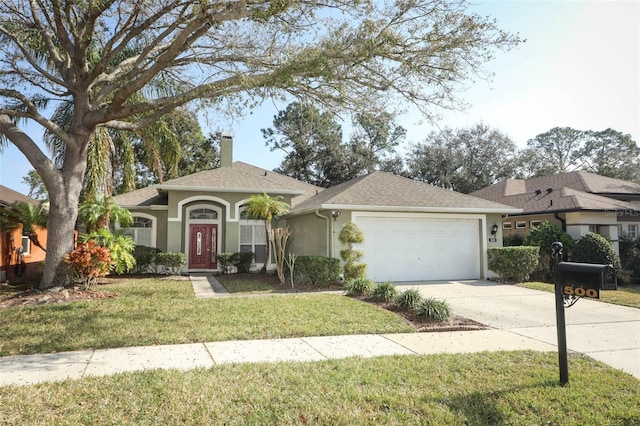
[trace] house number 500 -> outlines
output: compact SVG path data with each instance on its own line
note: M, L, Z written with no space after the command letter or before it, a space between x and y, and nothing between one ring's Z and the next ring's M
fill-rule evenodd
M599 298L599 294L598 290L594 289L586 289L581 287L577 287L566 285L563 288L563 293L566 295L573 295L581 297Z

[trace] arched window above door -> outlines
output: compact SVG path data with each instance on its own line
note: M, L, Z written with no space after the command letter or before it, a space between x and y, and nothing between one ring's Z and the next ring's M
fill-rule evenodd
M189 211L189 219L200 220L205 219L218 219L218 211L212 209L206 208L195 208L190 210Z

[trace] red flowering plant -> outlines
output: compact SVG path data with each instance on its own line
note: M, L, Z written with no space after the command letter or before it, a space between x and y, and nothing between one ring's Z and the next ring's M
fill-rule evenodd
M73 252L65 255L65 262L71 266L75 281L80 283L86 291L96 284L97 278L106 276L109 272L111 261L110 253L108 249L99 245L94 241L88 241L78 245Z

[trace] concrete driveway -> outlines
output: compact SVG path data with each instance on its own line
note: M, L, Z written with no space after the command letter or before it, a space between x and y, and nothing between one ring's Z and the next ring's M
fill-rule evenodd
M429 282L401 282L395 283L399 290L413 287L419 289L423 297L433 297L447 302L454 313L480 322L491 327L534 339L557 346L557 333L554 294L546 292L522 288L511 285L481 280L471 281ZM640 379L640 309L625 307L582 298L573 306L565 309L568 350L582 353L611 366L629 373Z

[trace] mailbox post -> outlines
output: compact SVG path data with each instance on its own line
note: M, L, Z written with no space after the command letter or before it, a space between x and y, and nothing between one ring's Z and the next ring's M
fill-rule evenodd
M564 297L560 278L559 265L562 259L563 244L559 242L553 242L552 247L553 262L554 268L553 273L555 292L556 321L557 329L558 351L560 382L561 386L565 386L569 382L568 364L566 335L566 327L564 307Z
M595 298L599 299L601 289L605 288L608 273L613 270L611 265L562 262L562 253L563 245L559 242L554 242L552 246L553 266L553 276L555 291L556 319L558 342L558 352L560 376L560 382L561 386L568 384L569 379L566 338L565 307L570 307L581 297ZM566 305L564 304L567 300L571 301Z

